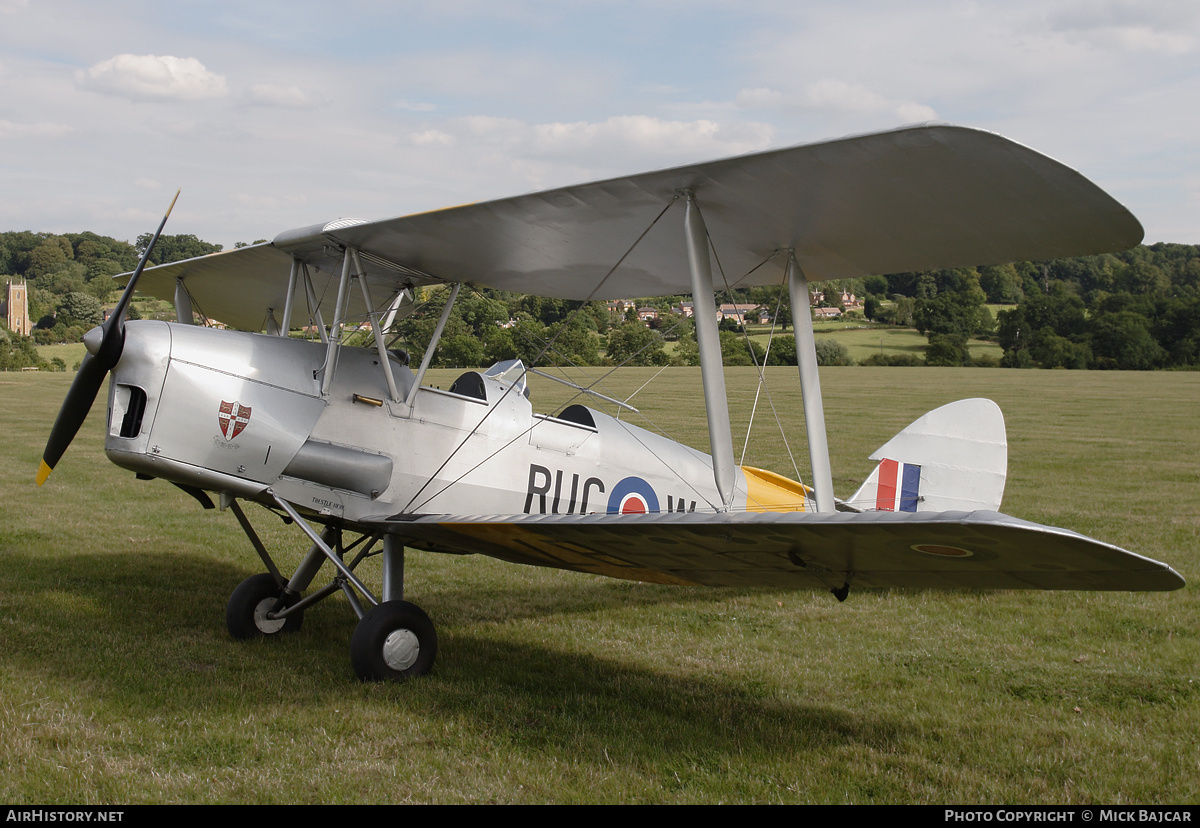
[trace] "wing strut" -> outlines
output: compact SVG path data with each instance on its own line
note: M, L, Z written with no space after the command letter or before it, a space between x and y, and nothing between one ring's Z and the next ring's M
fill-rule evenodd
M311 327L314 323L317 328L322 342L327 344L329 339L313 286L310 271L307 263L301 262L305 290L309 313L308 323Z
M286 337L290 336L291 320L294 300L299 272L299 259L292 257L282 322L280 326L280 336Z
M195 321L193 315L193 303L182 278L177 278L176 281L174 302L176 313L176 320L181 324L195 325Z
M685 228L694 307L694 320L699 351L715 483L722 502L722 511L728 511L733 501L736 471L719 333L717 327L708 234L693 193L689 191L684 194L687 200Z
M428 368L448 320L462 285L461 282L454 285L430 340L418 371L405 402L406 410L411 411L422 380Z
M355 268L359 275L358 280L368 314L368 318L387 385L393 403L400 403L400 396L391 367L391 363L383 336L382 319L383 313L376 310L367 284L367 280L356 249L350 247L349 251L352 256Z
M794 251L788 251L788 282L804 413L810 457L812 482L815 491L816 509L817 513L828 513L836 511L822 401L807 279L795 258Z
M334 310L334 316L331 327L326 356L324 374L322 378L321 392L323 396L328 395L337 363L349 295L349 282L352 275L353 248L347 248L343 254L342 268Z

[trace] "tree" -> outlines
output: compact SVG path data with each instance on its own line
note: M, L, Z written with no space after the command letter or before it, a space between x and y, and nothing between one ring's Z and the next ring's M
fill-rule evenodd
M828 338L822 338L815 341L815 348L818 365L823 366L844 366L854 364L846 347L834 339Z
M640 323L627 321L611 328L608 333L606 355L616 365L626 365L658 366L668 364L670 360L665 351L664 342L661 336Z
M1101 314L1092 321L1091 345L1093 354L1093 367L1104 368L1116 368L1124 370L1148 370L1159 366L1165 359L1166 353L1150 334L1149 319L1131 312Z
M752 340L747 339L743 334L727 330L719 330L723 365L731 366L761 365L763 360L763 349Z
M8 330L0 319L0 370L18 370L28 367L41 367L45 365L44 361L39 356L32 338L19 335Z
M867 320L873 321L878 318L880 318L881 306L877 297L872 294L867 294L864 300L864 315Z
M27 278L36 279L57 269L63 264L73 260L73 252L69 242L60 236L53 236L46 239L27 254L27 266L25 272Z
M795 348L795 338L792 334L773 337L767 357L766 365L789 365L793 366L797 364L797 358ZM852 364L851 360L845 364Z
M562 322L551 326L547 331L549 340L553 343L547 354L551 361L559 363L568 362L578 365L593 365L598 363L598 355L601 345L601 338L595 329L595 322L591 314L580 312L572 315ZM653 335L659 342L658 350L662 351L661 338L657 333Z
M190 234L164 235L159 237L151 257L153 263L158 264L174 262L219 252L223 249L223 245L207 243ZM140 256L143 253L153 237L151 232L139 236L135 245Z
M87 293L74 292L68 294L63 300L59 307L59 320L68 326L77 325L89 328L99 324L103 321L103 309L99 299Z
M1036 333L1032 339L1029 350L1030 356L1043 368L1055 368L1086 369L1091 358L1091 351L1086 344L1073 342L1066 338L1057 335L1048 327Z
M435 358L435 364L439 367L472 368L482 367L485 358L483 345L478 338L468 332L462 330L444 335L439 342Z
M1018 303L1025 297L1020 285L1020 278L1012 263L1000 266L984 267L979 270L979 280L980 286L984 291L988 302L999 304L1013 304Z
M887 319L894 325L904 327L912 327L915 323L915 303L913 299L896 293L893 297L893 304L890 310L885 312Z
M863 278L864 293L873 294L878 296L887 295L889 291L889 283L887 277L879 275L871 275Z
M970 365L970 358L965 336L955 334L934 334L929 337L929 343L925 353L925 361L927 365L935 366L954 367Z

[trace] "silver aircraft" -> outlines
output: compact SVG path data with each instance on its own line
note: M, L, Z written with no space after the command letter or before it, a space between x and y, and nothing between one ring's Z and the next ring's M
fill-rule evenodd
M872 455L880 464L848 500L834 498L809 305L809 283L830 279L1093 254L1128 248L1142 241L1142 227L1126 209L1080 174L1050 158L992 133L947 125L924 125L636 175L381 221L340 220L281 233L271 242L147 269L148 248L112 316L85 337L88 352L53 427L38 476L39 486L64 453L109 373L107 456L142 477L168 480L212 508L209 491L234 514L267 568L233 591L226 622L235 639L297 631L309 606L340 590L360 617L349 648L354 669L363 680L400 679L429 671L438 639L428 615L404 599L404 548L483 554L510 561L659 583L828 588L842 601L852 586L991 589L1173 590L1184 582L1169 566L1069 531L999 514L1008 461L1003 416L990 400L965 400L928 413ZM465 283L581 301L691 293L712 453L707 455L583 405L535 414L526 383L529 368L516 360L463 374L447 391L421 384L459 291ZM734 462L714 299L714 262L721 286L788 285L813 475L809 485ZM386 343L389 329L412 310L415 289L442 284L450 295L417 369ZM250 500L292 520L312 546L290 577L280 572L240 506ZM134 288L175 302L178 322L124 321ZM382 589L374 592L358 577L359 564L376 556L382 563ZM373 346L351 347L342 334L369 320ZM330 584L308 591L326 562L334 570ZM309 324L319 342L288 335ZM194 324L198 318L218 319L232 330Z

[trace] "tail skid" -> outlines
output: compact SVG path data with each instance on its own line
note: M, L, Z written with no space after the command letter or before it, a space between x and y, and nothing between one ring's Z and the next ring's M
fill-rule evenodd
M1007 441L1003 416L998 406L990 400L977 398L955 402L931 411L913 422L869 457L880 462L864 483L845 505L857 511L998 511L1002 500L1007 470Z

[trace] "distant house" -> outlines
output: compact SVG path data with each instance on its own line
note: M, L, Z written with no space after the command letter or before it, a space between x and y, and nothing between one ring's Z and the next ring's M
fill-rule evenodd
M638 320L642 322L648 322L659 318L659 313L657 309L649 306L645 306L638 309L637 314Z
M863 307L863 302L856 295L845 290L839 294L835 293L828 298L829 303L837 305L846 310L861 310ZM824 291L816 290L810 294L810 305L816 307L827 301L826 295Z
M835 307L827 307L823 308L813 308L813 318L817 320L828 319L834 319L842 317L842 309Z
M759 322L761 306L757 304L732 304L726 303L720 305L717 312L717 318L718 322L728 319L734 320L737 324L742 325L746 324L747 318L751 318L755 322Z

